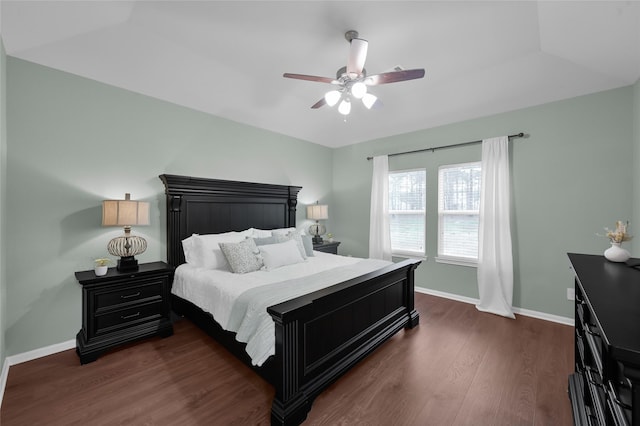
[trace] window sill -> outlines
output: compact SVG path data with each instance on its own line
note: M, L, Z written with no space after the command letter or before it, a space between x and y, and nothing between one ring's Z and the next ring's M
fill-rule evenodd
M478 264L477 265L477 260L472 260L459 258L441 257L436 257L435 260L438 263L450 264L459 266L472 267L477 268Z
M428 258L426 254L421 254L415 253L417 254L403 253L392 253L392 257L394 258L411 259L420 259L426 261Z

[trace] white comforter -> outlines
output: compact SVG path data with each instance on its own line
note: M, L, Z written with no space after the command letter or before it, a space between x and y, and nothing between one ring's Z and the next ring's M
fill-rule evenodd
M236 332L236 339L247 344L246 349L254 365L262 365L267 358L275 353L275 334L273 321L266 311L267 307L313 291L330 286L384 267L392 263L386 261L348 257L318 252L314 252L314 256L301 263L286 266L269 271L258 271L245 274L236 274L226 271L201 269L188 264L181 265L177 268L172 289L172 293L195 304L205 311L211 313L216 321L226 330ZM259 296L252 299L247 296L253 293ZM263 292L257 287L267 286Z

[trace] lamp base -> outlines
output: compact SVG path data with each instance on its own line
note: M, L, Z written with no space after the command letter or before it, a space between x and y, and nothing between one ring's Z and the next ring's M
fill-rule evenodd
M122 256L118 261L117 266L117 270L121 272L132 272L138 270L138 263L137 259L133 256Z
M322 244L323 242L323 240L321 236L317 235L312 238L313 245L314 244Z

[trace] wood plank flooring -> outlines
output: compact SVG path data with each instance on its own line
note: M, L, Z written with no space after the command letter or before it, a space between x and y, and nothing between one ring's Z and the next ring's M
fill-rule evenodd
M573 424L567 391L567 377L573 370L573 327L520 316L515 321L476 311L475 306L422 294L416 294L416 307L421 315L419 327L401 332L348 372L315 400L305 425L547 425L560 426ZM153 338L112 351L92 363L81 366L74 349L11 367L0 413L0 423L4 426L21 425L268 425L274 389L186 319L175 323L175 334L167 339Z

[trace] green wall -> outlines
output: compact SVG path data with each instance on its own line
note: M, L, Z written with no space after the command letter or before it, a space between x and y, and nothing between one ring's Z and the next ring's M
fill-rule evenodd
M515 265L514 304L519 307L572 318L572 302L566 301L566 288L574 285L565 252L603 253L607 241L595 235L618 219L633 218L632 222L640 223L640 189L632 185L640 180L640 170L633 168L640 156L639 125L640 82L634 86L335 149L328 148L247 126L0 54L1 70L7 97L6 117L0 118L3 139L2 186L0 217L2 238L0 272L0 303L10 302L0 317L0 330L5 330L3 355L12 355L73 339L80 326L80 291L72 272L92 268L91 258L106 255L106 242L122 230L100 227L100 202L106 198L121 198L127 191L135 198L152 202L151 226L133 230L147 239L150 248L140 258L141 262L165 259L164 193L158 174L166 173L303 186L298 212L298 225L306 227L304 206L318 200L331 204L331 219L327 226L342 243L341 253L367 257L371 168L367 156L455 143L524 131L531 137L512 141L513 232ZM435 263L437 219L437 166L480 159L480 145L391 158L391 169L426 167L428 175L427 259L417 270L417 285L430 289L477 298L475 268Z
M74 278L74 271L92 269L92 258L108 255L105 248L110 239L123 232L119 228L101 228L101 201L106 198L122 198L127 191L135 198L151 202L151 226L132 229L147 239L149 249L138 258L141 262L166 259L165 203L164 188L157 175L164 173L301 186L298 209L298 225L310 224L305 218L305 205L316 201L329 202L332 174L332 156L329 148L240 124L17 59L7 57L8 100L8 181L6 210L7 222L7 278L6 299L8 303L5 321L7 356L74 339L81 325L81 291Z
M6 56L2 39L0 35L0 370L2 369L6 356L5 344L6 312L6 238L6 192L7 184L6 173L7 142L6 119Z
M341 252L365 257L368 253L369 206L372 165L365 157L476 140L495 136L525 132L530 137L511 141L512 189L512 231L515 269L514 306L566 317L573 318L573 303L567 300L566 289L574 286L568 264L566 252L602 253L608 246L606 240L595 235L606 226L612 227L617 219L632 219L632 133L633 87L628 87L416 132L376 140L337 149L333 151L334 186L332 219L337 239L342 241ZM481 145L463 147L389 158L391 170L423 167L427 169L427 260L417 269L416 284L425 288L473 298L478 298L475 268L436 263L434 259L437 247L437 170L439 165L480 160Z

